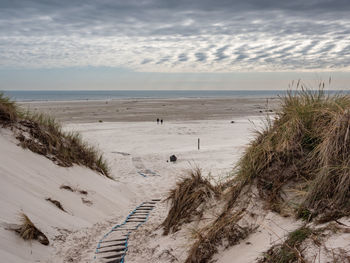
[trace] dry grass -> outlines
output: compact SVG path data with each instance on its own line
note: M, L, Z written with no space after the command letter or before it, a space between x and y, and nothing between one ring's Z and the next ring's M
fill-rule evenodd
M254 229L250 227L244 227L240 226L237 222L243 217L245 213L245 208L236 212L232 215L227 212L224 213L219 216L214 223L206 227L197 233L197 241L193 244L185 263L200 263L209 262L214 254L218 252L217 246L225 246L226 248L237 244L242 240L246 238Z
M206 179L202 177L200 169L191 170L188 177L184 177L181 181L178 182L175 188L171 190L169 195L167 199L170 203L171 207L167 217L162 224L164 228L164 235L166 235L170 232L176 232L183 223L189 223L195 218L199 219L203 213L205 202L209 199L213 197L218 194L217 189Z
M290 263L297 262L304 263L305 260L300 250L300 246L304 240L308 238L312 233L311 229L306 227L302 227L290 233L284 243L280 245L276 245L270 248L258 262L261 263L265 262L274 263Z
M0 124L5 125L11 125L11 127L16 129L16 137L20 142L21 146L39 154L43 155L61 166L68 167L74 164L83 165L88 167L110 178L110 173L108 165L101 154L93 147L84 142L78 133L62 131L61 125L52 118L43 114L33 114L29 112L23 112L19 110L15 103L11 101L0 93Z
M18 117L18 109L14 102L13 102L8 98L3 95L4 94L0 92L0 123L3 125L7 125L11 123L16 122Z
M182 224L189 223L195 220L200 220L208 207L210 207L210 199L215 198L218 200L222 197L222 190L226 188L221 186L215 187L207 180L202 177L200 169L191 170L188 176L181 179L177 184L175 188L171 190L167 199L172 204L167 217L162 224L165 235L169 233L178 231ZM189 253L186 263L192 263L207 262L211 259L213 254L217 252L217 246L222 245L228 247L236 244L247 237L255 228L251 226L242 226L238 223L246 213L245 208L239 209L232 213L227 206L223 213L219 215L217 219L212 223L195 232L194 237L196 241L193 245ZM247 195L244 202L251 198Z
M22 213L20 214L21 220L21 225L16 229L14 230L25 240L38 240L41 244L45 245L49 245L49 241L47 237L36 227L26 214Z
M350 136L350 97L346 95L327 96L322 89L314 91L306 89L302 86L297 91L291 92L285 97L281 98L281 108L278 112L274 121L268 121L266 127L258 133L256 138L249 146L238 164L235 183L243 185L251 183L256 183L259 189L260 195L268 204L273 211L280 212L285 201L282 194L284 188L289 185L303 185L306 193L300 205L311 211L315 215L321 213L325 209L332 211L343 211L343 215L350 211L349 193L350 189Z
M349 213L350 211L350 204L349 200L350 194L350 113L350 105L349 108L342 109L333 116L327 130L322 133L322 142L315 148L315 158L320 164L320 170L317 177L311 186L311 188L305 202L307 206L315 208L319 211L326 210L334 213L335 212L343 210L344 214Z
M256 137L248 146L244 154L237 164L233 178L228 184L226 191L228 198L224 210L211 225L201 231L190 251L187 263L194 262L209 262L213 253L217 253L217 246L222 245L224 240L232 240L231 245L246 237L253 229L241 229L238 224L241 216L245 218L244 208L247 204L242 203L243 197L248 193L242 189L252 189L251 185L257 187L259 197L266 203L266 208L284 215L285 210L308 221L318 218L316 222L328 222L350 213L350 96L341 94L330 96L324 93L323 84L316 90L306 89L299 81L295 91L290 91L286 96L281 98L281 106L273 120L268 118L265 127L256 133ZM272 259L264 262L287 262L302 261L298 249L299 239L292 239L295 235L301 239L305 237L305 229L299 229L296 233L291 235L283 246L275 247L269 252ZM287 195L298 190L299 194ZM238 217L236 213L242 213ZM173 210L172 215L177 213ZM232 215L233 210L237 212Z

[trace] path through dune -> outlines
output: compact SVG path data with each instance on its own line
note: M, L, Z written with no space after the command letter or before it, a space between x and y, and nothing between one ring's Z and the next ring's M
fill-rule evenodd
M259 126L261 122L259 118L253 118L236 119L234 124L227 120L219 121L201 121L167 122L162 125L149 122L127 123L105 123L73 124L67 125L65 129L78 131L82 133L83 137L103 150L112 168L112 174L117 181L127 185L134 195L129 204L129 212L135 207L135 203L139 203L154 198L164 198L169 190L181 176L185 175L187 170L198 166L203 170L203 174L210 175L215 180L220 180L229 175L236 161L252 133L254 126L253 121ZM162 203L150 215L150 220L147 224L161 221L164 214L157 211L166 209L166 205ZM173 153L179 158L176 163L166 162ZM201 147L199 151L197 145L198 137L201 141ZM114 225L122 223L124 219L114 221ZM104 233L108 233L111 229L106 229ZM124 213L123 218L128 215Z
M115 226L122 223L130 212L142 202L158 198L163 199L179 178L185 174L185 170L198 166L203 170L203 174L209 174L215 180L219 180L228 175L248 140L254 127L247 117L243 119L235 119L235 123L225 120L166 122L162 125L151 122L91 123L66 125L63 129L79 131L88 142L99 147L104 154L112 169L111 173L115 180L108 179L87 168L75 166L69 168L59 167L45 157L19 147L15 138L8 129L0 129L0 171L1 175L0 194L1 225L0 232L0 253L5 262L90 262L96 256L95 252L99 241ZM26 242L14 233L6 229L6 224L18 223L18 215L21 211L26 213L34 223L50 239L50 246L45 247L36 241ZM154 224L162 220L167 205L160 201L146 224ZM67 212L61 211L46 199L59 200ZM179 158L176 163L166 162L173 153ZM198 137L201 141L201 150L196 149ZM67 190L61 186L69 186L72 190ZM258 118L251 118L259 123Z

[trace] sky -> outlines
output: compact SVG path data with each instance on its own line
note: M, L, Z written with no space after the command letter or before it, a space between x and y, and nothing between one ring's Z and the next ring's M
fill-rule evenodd
M285 89L292 80L302 79L311 85L321 80L328 80L332 76L332 89L348 89L350 78L350 0L296 0L292 1L274 0L93 0L0 0L0 90L29 89Z

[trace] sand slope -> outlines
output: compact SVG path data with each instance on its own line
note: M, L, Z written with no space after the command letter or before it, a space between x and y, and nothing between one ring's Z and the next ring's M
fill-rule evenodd
M59 167L44 157L18 147L9 130L0 129L0 175L1 179L0 190L0 208L1 212L0 245L1 262L45 262L55 253L55 241L61 234L58 229L63 229L65 233L91 227L99 221L106 221L107 217L122 214L127 211L131 193L126 185L109 180L86 168L81 167L65 168ZM46 247L36 241L26 242L10 231L6 230L6 223L18 223L18 214L22 211L27 214L38 228L47 235L52 245ZM79 193L60 189L62 183L89 192L86 196ZM63 212L44 199L49 197L60 201L68 213ZM92 202L92 204L84 204L82 198ZM60 262L59 257L54 260Z

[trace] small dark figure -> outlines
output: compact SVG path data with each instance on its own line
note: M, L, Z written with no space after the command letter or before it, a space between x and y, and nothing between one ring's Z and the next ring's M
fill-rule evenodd
M175 155L171 155L170 158L170 162L176 162L177 158Z
M160 120L161 124L163 124L163 119Z
M159 124L159 118L157 118L157 124Z

